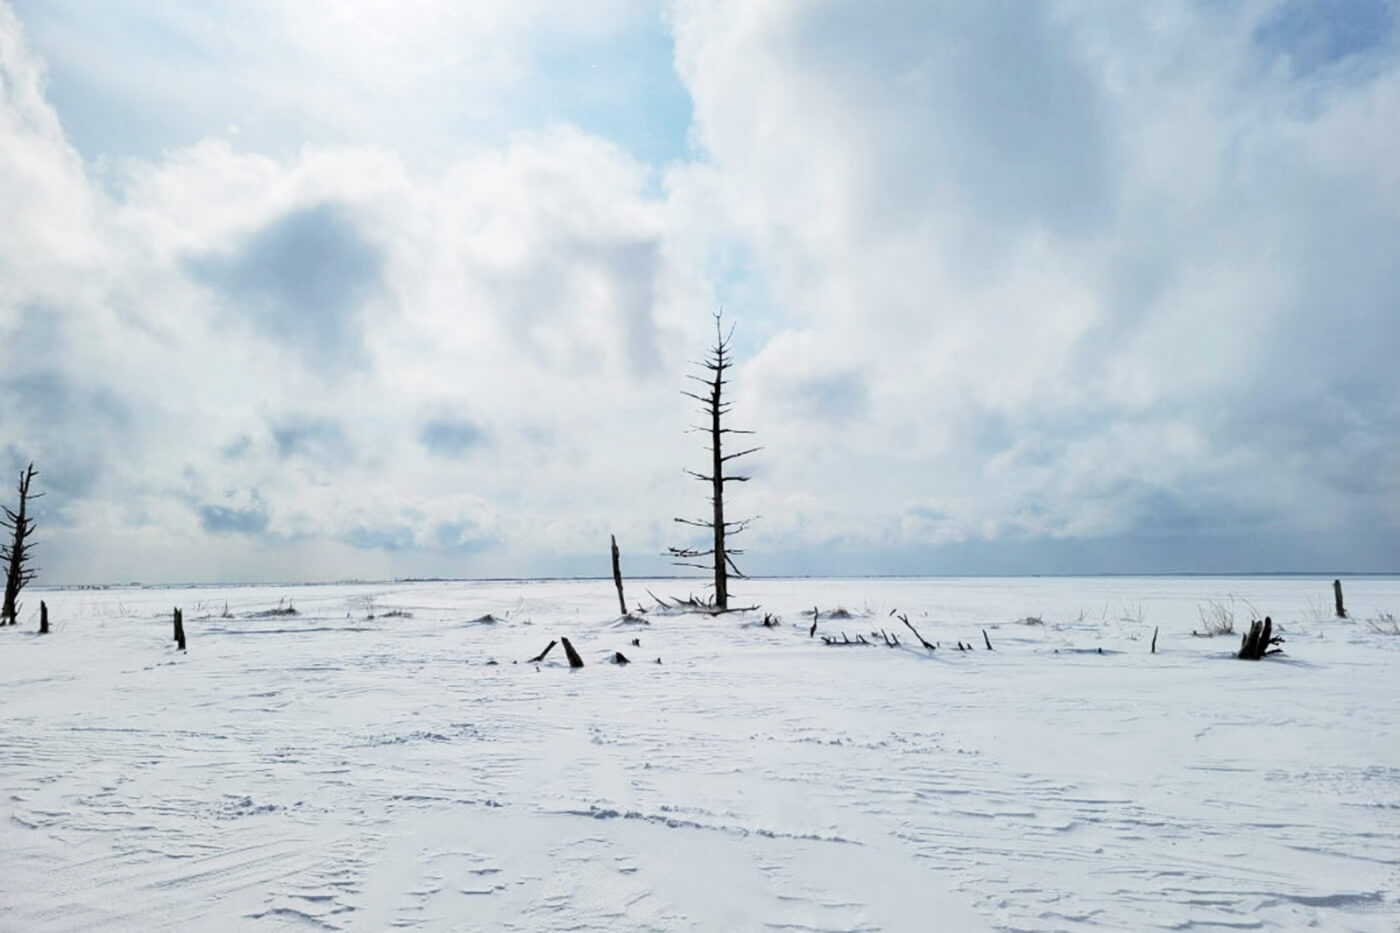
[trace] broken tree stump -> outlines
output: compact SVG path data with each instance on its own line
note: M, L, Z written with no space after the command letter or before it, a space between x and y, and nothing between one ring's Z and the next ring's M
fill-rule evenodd
M1342 585L1340 579L1334 579L1333 584L1335 608L1335 614L1337 618L1347 619L1347 614L1344 605Z
M585 664L567 637L562 637L560 641L564 649L571 668L582 668Z
M985 629L982 629L982 634L984 635L984 639L985 645L987 650L991 651L993 649L986 631Z
M625 617L628 613L625 602L622 578L620 568L620 552L616 540L615 535L611 535L611 557L613 577L618 595L621 615Z
M186 651L186 638L183 626L183 618L181 609L175 607L173 615L174 639L179 650Z
M555 640L551 640L543 651L536 656L530 659L528 663L541 663L557 643Z
M620 665L625 665L630 663L628 658L620 652L615 652L613 659L613 663Z
M1150 653L1155 655L1159 627L1154 627L1154 634L1152 638L1151 644L1151 648Z
M1269 647L1273 645L1280 645L1283 641L1283 637L1274 635L1271 617L1267 616L1262 620L1254 620L1248 633L1243 636L1240 650L1237 656L1240 659L1259 660L1269 654L1279 653L1282 649Z
M49 629L48 609L45 602L41 600L40 609L40 621L39 634L49 634Z

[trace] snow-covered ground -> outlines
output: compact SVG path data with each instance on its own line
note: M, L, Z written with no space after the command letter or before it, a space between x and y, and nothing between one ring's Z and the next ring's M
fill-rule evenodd
M1400 930L1400 643L1364 620L1400 610L1400 579L1347 579L1352 621L1331 620L1331 580L1294 578L744 580L738 596L782 617L779 628L758 626L760 616L650 615L650 625L619 623L611 581L123 589L26 592L23 626L0 631L0 931L82 930L1064 930L1241 929ZM1238 629L1254 607L1283 625L1287 654L1255 664L1232 659L1239 637L1197 638L1202 609L1233 598ZM828 647L809 635L813 606L852 614L819 622L818 635L897 633L901 647ZM525 660L567 635L588 664L571 671L558 647L538 666ZM700 583L632 581L627 595L684 595ZM172 606L183 606L189 653L170 644ZM939 651L922 651L891 611L902 610ZM48 601L54 633L34 636L39 598ZM262 615L282 603L297 615ZM634 663L606 663L619 650Z

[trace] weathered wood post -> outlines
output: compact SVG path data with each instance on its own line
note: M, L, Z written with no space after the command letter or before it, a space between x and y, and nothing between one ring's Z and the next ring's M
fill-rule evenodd
M1339 579L1334 579L1333 583L1335 607L1335 613L1337 618L1347 619L1347 614L1344 606L1342 585Z
M576 651L567 637L561 637L560 641L568 659L571 668L582 668L585 664Z
M49 634L49 623L47 607L45 602L41 600L40 609L40 621L39 634Z
M1155 655L1159 627L1154 627L1154 632L1151 643L1151 649L1150 653Z
M620 565L620 552L614 535L611 535L611 556L613 576L618 595L621 615L625 616L629 613L625 602Z
M178 649L182 651L186 651L186 639L183 624L182 610L175 607L173 615L174 639L177 644Z

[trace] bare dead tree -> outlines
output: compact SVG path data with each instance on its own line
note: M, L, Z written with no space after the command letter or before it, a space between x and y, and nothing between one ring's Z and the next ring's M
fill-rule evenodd
M4 564L6 573L3 604L0 608L0 624L16 625L18 610L17 602L21 589L36 577L37 569L30 566L32 544L30 540L35 524L34 519L27 514L30 499L42 497L43 493L30 493L31 482L37 473L32 462L20 475L18 485L18 508L3 507L4 518L0 520L0 527L9 530L9 544L0 545L0 563Z
M709 485L712 516L710 520L675 519L677 523L711 530L713 543L708 547L672 547L668 550L676 565L713 570L715 591L714 610L726 613L729 609L728 579L730 574L742 578L743 574L734 562L733 556L744 552L727 546L729 537L743 531L753 519L730 521L725 518L725 487L727 483L747 482L750 476L725 473L729 463L763 448L753 447L726 454L724 448L725 435L750 435L754 432L725 426L724 419L732 409L732 403L725 400L726 372L732 368L731 342L733 327L726 333L722 325L722 313L715 314L716 337L704 360L696 364L704 371L703 375L692 374L688 377L704 386L703 393L686 391L682 394L701 403L704 424L692 426L691 431L708 434L710 459L709 473L687 470L689 475ZM710 558L705 563L697 562L702 558Z

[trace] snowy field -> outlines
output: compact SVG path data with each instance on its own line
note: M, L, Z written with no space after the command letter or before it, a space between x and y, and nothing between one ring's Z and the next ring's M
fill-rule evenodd
M1332 620L1330 578L743 580L738 596L782 617L778 628L760 627L761 616L650 615L650 624L619 623L611 581L116 589L26 592L22 626L0 632L0 930L30 933L88 930L1240 930L1400 931L1400 638L1366 622L1400 610L1400 578L1345 580L1353 621ZM1209 600L1231 605L1239 633L1253 606L1283 625L1286 655L1253 664L1232 659L1240 637L1193 638ZM828 647L808 635L814 605L853 616L820 620L818 635L897 633L901 647ZM628 601L683 594L700 583L632 581ZM526 662L556 637L569 636L587 664L574 672L557 646L541 665ZM170 644L172 606L183 606L189 653ZM923 651L891 611L900 609L939 651ZM54 633L35 636L39 598L48 600ZM635 663L606 663L619 650Z

